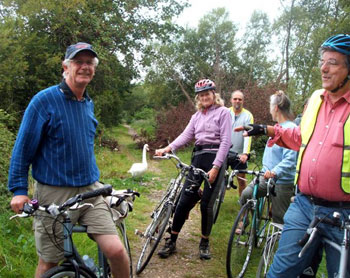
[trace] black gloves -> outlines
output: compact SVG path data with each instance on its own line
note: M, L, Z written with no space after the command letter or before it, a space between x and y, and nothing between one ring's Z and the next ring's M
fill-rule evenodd
M247 131L247 135L249 136L262 135L266 135L267 133L267 125L259 124L249 124L243 127Z

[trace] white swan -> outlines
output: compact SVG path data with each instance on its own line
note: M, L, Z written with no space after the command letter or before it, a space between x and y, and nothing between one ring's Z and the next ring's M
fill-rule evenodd
M142 163L134 163L128 171L128 173L131 173L132 177L135 177L140 176L146 171L148 166L146 156L146 151L149 151L149 147L148 144L146 144L143 146Z

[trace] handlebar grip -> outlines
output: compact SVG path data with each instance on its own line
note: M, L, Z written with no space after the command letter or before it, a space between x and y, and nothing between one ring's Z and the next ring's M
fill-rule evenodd
M81 200L83 200L95 197L102 195L102 196L106 196L111 195L112 191L112 187L111 185L107 185L102 188L97 189L93 191L86 192L81 194Z
M306 244L310 237L310 233L308 233L308 231L304 234L303 238L298 241L298 244L302 247ZM320 222L320 218L316 217L315 217L310 224L308 230L313 228Z

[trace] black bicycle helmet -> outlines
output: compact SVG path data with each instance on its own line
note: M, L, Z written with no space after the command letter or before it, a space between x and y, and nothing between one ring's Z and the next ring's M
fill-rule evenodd
M209 79L201 79L203 80L199 80L195 85L195 92L196 94L203 91L210 90L215 90L216 88L216 86L214 82Z
M346 34L339 34L329 38L322 44L321 48L324 49L330 48L335 51L339 52L348 56L350 56L350 36Z

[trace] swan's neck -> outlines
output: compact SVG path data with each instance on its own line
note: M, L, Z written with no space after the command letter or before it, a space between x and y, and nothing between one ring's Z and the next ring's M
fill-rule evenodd
M146 153L146 148L143 148L143 152L142 161L143 164L147 164Z

